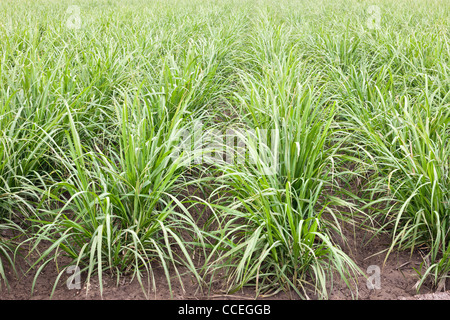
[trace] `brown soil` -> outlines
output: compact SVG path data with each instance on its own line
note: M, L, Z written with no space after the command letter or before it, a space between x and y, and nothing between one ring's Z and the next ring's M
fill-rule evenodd
M15 265L19 270L19 278L15 276L11 267L6 266L9 289L2 283L0 290L0 300L101 300L143 300L147 299L164 300L176 299L187 300L194 299L198 300L215 299L226 300L230 299L249 300L255 300L253 290L246 289L234 295L227 295L220 291L218 285L211 285L211 292L202 292L192 277L182 273L184 268L177 268L181 275L181 281L177 278L171 278L172 297L170 293L169 286L163 269L159 267L153 269L154 282L149 286L148 278L142 276L143 287L135 277L134 281L131 276L121 278L118 284L116 279L103 274L103 294L100 293L99 280L95 272L91 277L90 283L86 285L86 272L82 273L81 280L81 288L68 289L67 282L71 274L63 273L55 289L52 297L50 296L58 275L56 264L52 262L45 266L37 278L33 294L30 294L37 268L25 273L29 266L23 258L19 258ZM270 299L297 299L288 293L282 293Z
M381 288L368 290L365 276L359 276L357 285L358 293L353 298L363 300L428 299L450 299L450 293L417 296L414 287L418 278L413 268L418 268L422 260L420 252L392 252L384 264L385 252L379 253L389 247L389 236L381 235L372 240L369 244L364 245L371 233L367 231L347 227L345 232L355 235L348 239L347 252L365 273L369 265L378 265L381 270ZM156 299L160 300L177 299L234 299L238 300L247 299L255 299L254 291L249 287L233 295L227 295L220 291L219 287L213 285L210 292L201 292L195 282L186 275L182 276L183 285L175 279L172 280L173 297L170 296L168 284L162 269L157 267L154 272L156 291L144 283L147 293L147 298L136 278L132 281L131 277L122 278L117 286L115 278L103 276L103 295L100 294L98 277L95 273L92 277L89 286L89 291L84 283L86 274L82 275L82 289L68 289L66 282L70 274L62 274L53 296L53 300L95 300L100 299L127 300ZM30 294L36 268L28 273L24 273L29 266L23 258L19 258L17 265L19 272L19 278L15 277L10 267L6 269L10 288L8 291L3 284L0 290L0 300L22 300L31 299L35 300L50 299L51 292L58 274L55 263L49 263L37 278L34 294ZM329 300L347 300L352 299L352 295L349 289L340 281L336 279L330 292ZM271 299L299 299L296 295L288 292L269 297ZM425 285L420 289L421 294L432 293L431 288ZM265 297L257 297L261 299Z
M419 278L413 268L419 269L422 262L422 253L418 251L408 252L392 252L386 259L386 251L391 243L388 235L381 234L368 241L373 236L371 232L346 224L341 225L347 241L335 237L334 239L365 273L370 277L366 270L370 266L378 266L380 270L380 289L368 289L367 280L363 275L359 276L353 292L337 277L329 291L329 300L348 300L352 299L371 300L450 299L450 293L433 293L431 287L426 283L422 286L418 295L414 287ZM235 294L228 295L221 291L220 281L215 281L206 292L200 290L196 282L188 275L183 275L183 269L179 269L181 275L182 283L176 278L171 280L172 297L163 268L153 268L154 286L149 286L143 278L145 293L141 285L137 280L130 277L122 277L119 282L114 278L103 275L103 295L100 294L99 281L95 272L91 277L90 284L85 284L86 272L81 275L81 289L68 289L66 282L71 274L62 274L51 299L58 300L131 300L154 299L160 300L179 299L185 300L190 299L251 300L255 299L255 291L251 288L246 288ZM19 277L15 276L11 268L6 265L5 270L8 278L9 290L1 282L0 293L0 300L48 300L59 273L53 261L47 264L37 278L33 295L30 294L37 268L32 269L28 273L29 265L23 257L18 257L16 264ZM294 300L299 298L294 292L284 292L273 296L256 298L260 299ZM199 227L205 223L208 213L199 208L195 211L191 209ZM35 261L39 255L33 254L28 261ZM60 266L64 264L64 259L57 262ZM44 251L47 245L43 244L40 250ZM195 194L195 190L190 190L191 194ZM9 237L6 233L2 237ZM23 254L27 253L25 249Z
M414 288L419 278L414 268L419 269L422 259L420 252L416 251L410 252L402 252L394 251L390 253L386 260L387 250L390 245L390 239L388 235L378 235L368 242L372 235L371 232L359 229L354 229L353 237L348 238L348 246L345 251L366 274L367 278L363 276L358 277L357 289L358 287L357 299L364 300L394 300L406 297L411 298L418 294L428 293L431 292L431 288L425 284L421 287L419 292ZM330 299L351 299L351 295L349 290L345 288L341 282L337 282L331 291L330 295ZM374 288L369 289L368 283L374 283L369 278L374 275L373 271L369 271L369 266L376 266L380 268L380 289ZM346 233L349 233L348 228Z

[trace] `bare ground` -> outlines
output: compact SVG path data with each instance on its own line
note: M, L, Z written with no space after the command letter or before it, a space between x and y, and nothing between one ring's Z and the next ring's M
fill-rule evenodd
M143 278L143 285L135 278L123 276L119 281L115 278L103 274L103 294L100 293L99 281L95 272L92 276L89 285L85 283L87 273L82 273L80 288L69 289L66 283L71 274L62 273L51 297L54 285L59 273L57 266L53 261L44 267L38 277L34 278L38 267L29 270L29 262L20 255L16 261L17 277L7 264L5 269L8 279L9 289L2 282L0 289L0 300L96 300L100 299L111 300L141 300L146 299L167 300L171 299L182 300L198 299L243 300L268 299L295 300L300 298L293 292L284 292L271 296L256 296L253 287L246 288L232 295L225 294L220 283L220 276L206 289L200 290L196 281L189 275L183 273L183 269L179 268L181 281L177 277L171 280L170 288L163 269L156 266L153 270L153 281L147 282L147 278ZM372 239L373 233L344 222L341 226L346 239L345 243L338 235L334 239L367 276L360 275L352 291L337 277L330 286L329 295L329 300L349 300L353 299L366 300L445 300L450 299L450 292L438 293L433 292L432 288L426 283L421 287L418 293L414 287L419 278L414 268L419 270L423 253L418 250L411 252L393 252L386 258L387 250L391 242L388 234L380 234ZM370 265L380 267L380 289L369 289L367 285L367 277L372 276L367 272ZM197 225L203 225L207 217L203 214L198 216ZM34 252L28 261L35 261L39 256ZM63 260L58 262L59 267L64 264ZM193 187L189 194L196 193ZM21 255L25 255L29 252L24 250ZM33 295L31 292L35 280ZM46 249L44 244L41 251ZM198 208L194 211L203 211Z
M352 299L367 300L409 300L413 299L422 300L443 300L450 299L450 293L433 293L430 287L423 285L418 296L414 286L419 278L413 268L418 268L422 260L420 252L392 252L384 262L386 251L390 243L388 235L381 235L373 239L369 244L365 244L369 236L368 231L359 229L347 228L347 233L353 233L353 237L348 239L347 252L362 270L366 271L370 265L380 266L380 289L367 289L367 279L362 276L358 278L357 295L352 297L350 290L342 282L336 279L330 292L329 300L348 300ZM137 279L132 280L131 277L123 277L118 284L115 278L103 276L103 295L100 294L98 276L93 274L89 285L84 284L85 274L81 278L82 288L69 289L66 282L71 274L62 274L54 292L52 299L57 300L130 300L153 299L161 300L178 299L217 299L250 300L255 299L255 294L252 288L247 288L233 295L228 295L221 291L219 285L212 285L209 292L200 291L197 284L187 275L182 275L182 284L174 278L171 282L173 295L170 295L169 287L162 268L154 268L155 290L144 281L145 294ZM3 284L0 290L0 300L48 300L58 274L55 263L49 263L37 278L33 295L30 295L36 268L26 273L29 266L23 258L19 258L17 262L19 277L17 278L10 268L6 268L10 290ZM271 299L281 299L286 300L299 299L294 293L289 292L267 297ZM256 297L261 300L266 297Z

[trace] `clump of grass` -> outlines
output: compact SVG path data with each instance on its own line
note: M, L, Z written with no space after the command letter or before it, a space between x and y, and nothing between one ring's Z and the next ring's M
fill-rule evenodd
M331 133L330 127L335 115L334 105L315 85L321 79L308 73L301 62L296 59L297 47L290 42L290 34L281 28L273 30L263 24L255 26L252 45L248 50L266 54L254 58L248 69L240 71L242 89L236 95L236 100L240 105L241 114L246 115L244 128L247 133L237 131L238 145L228 150L237 155L233 162L216 163L223 175L217 182L217 189L212 195L219 196L220 202L213 206L217 211L215 215L221 222L211 259L216 254L220 255L208 270L215 271L225 267L227 291L234 292L245 286L255 285L258 293L276 293L282 290L292 289L301 297L308 298L313 291L319 298L325 298L336 271L351 288L351 280L360 270L342 250L334 243L329 234L330 229L340 230L332 220L325 220L322 214L326 211L333 216L333 211L327 209L327 200L323 197L324 187L332 184L332 159L336 149L327 146Z
M405 83L396 85L396 80L383 68L383 77L376 71L370 75L367 71L361 73L353 72L350 77L344 84L346 95L353 97L343 109L342 117L347 119L346 126L354 130L354 154L366 160L367 184L363 191L368 200L365 206L372 208L370 215L381 217L384 224L383 229L391 231L393 240L389 252L396 248L413 250L419 248L427 251L425 261L431 262L418 272L420 279L417 288L428 278L438 287L443 288L449 271L448 261L449 227L448 194L447 190L449 186L448 138L449 130L448 94L441 90L440 81L448 82L448 77L435 82L426 74L418 75L414 89L406 93L409 86ZM392 93L396 86L403 87L404 94L394 97ZM381 207L372 205L382 202L387 205ZM354 96L352 91L357 89L359 94Z
M72 263L83 266L82 270L88 272L87 283L93 271L97 270L101 291L103 271L108 270L116 274L118 278L123 274L132 273L141 283L141 272L146 270L151 277L152 261L157 260L163 267L170 285L169 267L172 263L176 270L177 263L183 262L201 283L190 256L187 245L175 231L178 226L192 230L201 236L188 211L179 197L179 192L188 181L182 176L187 163L190 158L184 154L174 160L171 156L174 151L182 127L183 107L181 102L173 113L169 111L162 96L156 93L147 100L135 99L131 105L126 99L121 106L115 106L119 140L118 146L110 145L104 150L96 149L87 149L81 145L77 125L70 109L67 109L69 119L70 131L66 133L70 150L68 155L60 151L59 160L69 176L49 187L48 196L63 203L63 207L51 210L42 206L38 215L41 219L32 221L42 225L36 236L35 247L43 240L49 240L52 244L36 262L45 261L44 265L55 258L59 249L72 259ZM180 253L174 253L173 246L180 249ZM160 114L159 118L151 116L156 113Z
M448 272L449 219L448 202L449 172L448 151L448 125L449 117L448 106L434 107L430 104L411 103L408 98L404 97L396 104L390 104L390 112L383 116L386 126L379 127L374 116L371 122L361 122L358 136L368 142L365 146L372 157L370 162L374 171L370 177L367 191L374 197L380 194L384 195L388 203L394 203L376 213L384 215L385 227L390 226L393 234L393 241L390 251L396 246L401 249L405 248L413 250L417 248L427 249L427 258L432 263L422 271L420 285L431 273L434 284L442 287Z
M391 14L391 22L375 32L362 33L356 25L346 24L345 39L335 38L312 46L312 52L331 60L333 55L340 54L336 64L329 64L326 73L328 77L327 88L339 105L336 124L346 140L346 146L341 152L350 152L349 162L356 166L359 178L363 178L366 184L352 196L366 213L367 221L379 221L381 225L377 232L388 232L393 236L389 252L395 249L420 250L424 252L424 264L418 272L417 290L428 279L438 288L442 289L448 276L448 255L449 233L447 200L448 196L448 142L448 68L441 63L448 60L448 38L440 30L440 18L445 11L440 5L427 18L427 9L418 1L413 7L405 8L401 2L402 14ZM418 31L411 22L416 19L428 22L428 27ZM383 3L379 6L384 13L387 8ZM350 44L357 44L356 48Z

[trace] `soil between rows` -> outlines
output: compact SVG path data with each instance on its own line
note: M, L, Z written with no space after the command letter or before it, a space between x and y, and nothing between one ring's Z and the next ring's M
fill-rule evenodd
M362 276L358 278L357 288L358 293L352 297L351 292L339 278L333 282L329 295L329 300L348 300L352 299L367 300L405 300L416 299L421 300L434 299L438 300L450 299L450 293L434 293L428 285L423 285L418 296L414 287L419 278L413 268L419 268L422 258L420 252L392 252L384 263L386 251L390 244L388 236L382 234L365 244L369 236L368 231L356 228L346 227L343 232L347 234L347 245L344 250L364 272L371 265L380 266L380 289L367 289L367 279ZM226 294L220 290L220 284L212 285L210 292L202 292L190 276L182 275L183 284L176 280L171 283L173 295L171 296L165 275L162 267L153 269L156 291L147 285L143 285L149 294L147 298L138 281L125 276L117 283L116 279L103 275L103 295L100 294L98 279L96 273L92 277L88 287L84 282L86 275L82 273L81 280L82 288L69 289L66 283L71 274L63 274L60 279L53 294L52 300L133 300L154 299L158 300L179 299L185 300L194 299L205 300L209 299L232 300L275 299L295 300L300 298L294 293L285 292L269 297L255 297L254 289L250 287L231 295ZM49 300L58 273L55 263L49 263L37 278L33 295L31 295L32 285L37 268L25 273L29 266L23 258L19 256L16 267L20 277L15 277L10 267L6 266L9 285L9 291L3 283L0 292L0 300Z
M206 300L210 299L231 300L252 300L256 299L289 300L299 300L298 295L294 292L282 292L275 295L257 297L253 287L247 287L234 294L225 294L220 278L224 274L217 274L209 288L201 290L192 276L183 273L183 267L177 269L181 275L181 282L174 276L169 287L163 267L153 267L153 281L147 283L145 274L143 275L144 289L136 278L121 276L120 281L103 273L103 291L101 295L97 273L92 274L89 284L85 284L86 272L81 273L81 288L68 289L67 281L72 274L67 273L61 276L52 296L50 296L59 273L57 266L68 265L64 258L55 263L48 263L35 280L35 275L40 265L30 270L30 261L36 261L39 257L38 252L33 252L28 259L23 258L29 254L23 245L22 250L16 261L17 278L10 266L5 265L5 270L8 280L9 290L2 281L0 289L0 300L127 300L142 300L146 299L165 300L175 299L180 300ZM349 223L342 220L341 227L345 242L339 235L334 235L333 239L362 271L366 272L369 266L376 266L380 268L380 289L368 289L366 278L372 276L367 272L367 277L359 276L352 290L337 276L329 286L329 300L386 300L435 299L440 300L450 298L450 292L436 293L425 282L418 293L414 287L419 278L415 269L419 269L425 255L418 250L401 252L393 251L385 258L392 241L387 233L380 233L374 236L372 232ZM190 211L199 227L203 227L210 212L201 208L190 207ZM196 196L203 198L195 187L190 186L184 196ZM50 244L42 243L37 251L44 252ZM2 234L3 238L14 238L12 231ZM315 296L312 291L310 296L313 300ZM36 281L32 295L33 281ZM336 207L338 211L347 209ZM205 283L212 280L204 278ZM184 233L184 237L190 236Z

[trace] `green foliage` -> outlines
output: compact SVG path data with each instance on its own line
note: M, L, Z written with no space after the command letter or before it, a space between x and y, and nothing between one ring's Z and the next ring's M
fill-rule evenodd
M449 158L450 84L449 7L446 1L374 1L380 13L379 22L365 1L169 1L34 1L1 1L0 7L0 229L22 233L25 240L0 238L0 278L6 281L5 268L14 267L20 240L39 251L44 242L50 244L32 264L38 278L44 267L64 254L70 262L59 269L58 282L69 265L78 265L86 273L88 283L95 273L101 282L103 275L133 275L144 285L144 275L151 284L153 267L162 265L170 286L174 276L181 280L181 266L191 274L201 287L207 285L206 276L226 268L225 288L230 292L252 284L258 293L273 293L290 288L304 298L310 298L312 288L320 299L325 297L336 274L350 286L360 270L336 243L333 234L341 235L340 221L354 218L336 210L334 204L349 204L367 219L363 227L376 229L369 222L381 224L376 232L388 232L393 237L389 251L420 248L428 254L421 269L417 270L421 284L429 280L441 288L449 274L450 235ZM226 144L229 131L237 133L238 145ZM217 157L224 151L234 155L233 162ZM205 225L198 223L207 210L210 214ZM211 132L212 145L203 133ZM201 135L185 137L198 129ZM192 188L199 190L201 195L192 195ZM352 179L362 181L356 189ZM379 25L370 28L371 18ZM189 148L179 148L183 140Z

